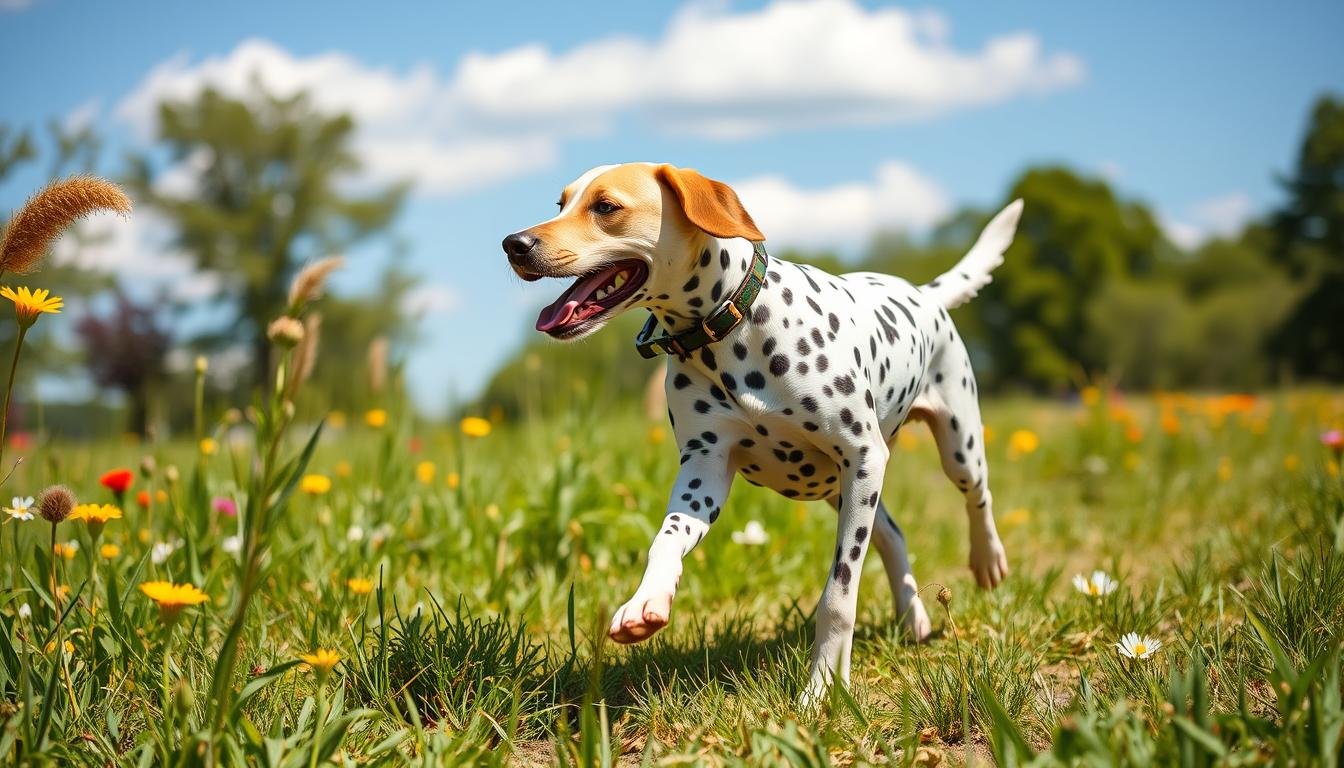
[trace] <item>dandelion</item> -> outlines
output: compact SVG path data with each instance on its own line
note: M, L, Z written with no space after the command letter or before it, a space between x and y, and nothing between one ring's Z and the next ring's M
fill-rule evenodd
M99 552L100 556L105 559L110 560L114 559L120 556L121 550L118 545L110 543L106 543L100 546Z
M332 650L326 649L318 649L312 653L300 655L301 660L321 678L325 678L341 660L339 654Z
M63 543L58 543L53 546L53 554L57 557L68 560L72 560L76 555L80 546L78 540L73 540Z
M487 420L479 417L470 416L462 419L460 423L460 428L463 434L469 437L478 438L483 438L490 434L492 427L491 423Z
M362 596L367 595L372 592L374 585L370 580L362 578L351 578L346 581L346 586L353 594Z
M1033 453L1038 449L1040 441L1035 432L1025 429L1019 429L1011 433L1009 437L1008 455L1012 458Z
M218 451L218 443L214 438L206 437L199 440L199 451L204 456L212 456Z
M1075 588L1081 593L1090 597L1104 597L1114 592L1118 587L1118 582L1110 577L1105 571L1095 570L1090 577L1078 573L1073 577L1072 582Z
M63 298L56 296L52 296L47 289L39 289L31 290L25 286L21 286L16 289L5 286L0 286L0 296L14 303L17 320L20 328L25 330L33 325L41 314L48 313L60 313L63 308Z
M192 584L176 584L166 581L154 581L140 584L139 590L159 606L161 620L170 625L175 622L183 609L210 601L210 596Z
M747 521L743 531L735 531L731 533L731 538L734 543L745 546L756 546L763 545L768 542L769 536L760 522L755 520Z
M431 461L421 461L416 466L415 472L418 482L424 485L428 485L432 484L436 475L436 465Z
M35 502L34 497L19 497L17 496L12 498L11 507L3 507L3 511L12 519L20 521L29 521L34 519L34 514L32 510Z
M1116 645L1118 652L1123 656L1130 659L1147 659L1159 650L1162 644L1160 640L1146 635L1141 636L1133 632L1124 635Z
M379 408L369 410L365 413L364 418L366 425L372 428L379 429L385 426L388 419L388 415L386 410Z
M316 496L324 494L330 491L332 484L331 479L324 474L305 474L300 481L300 489L305 493L312 496Z

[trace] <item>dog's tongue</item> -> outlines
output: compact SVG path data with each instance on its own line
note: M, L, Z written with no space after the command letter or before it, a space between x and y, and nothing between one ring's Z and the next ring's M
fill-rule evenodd
M559 298L552 304L542 309L536 323L536 331L546 332L567 322L573 314L574 310L580 305L579 301L571 299L566 295Z

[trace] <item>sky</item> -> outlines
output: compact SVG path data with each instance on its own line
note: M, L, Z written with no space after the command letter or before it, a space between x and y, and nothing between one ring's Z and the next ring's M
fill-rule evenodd
M1324 92L1344 93L1344 3L945 3L935 6L835 0L596 4L165 2L78 3L61 0L0 0L0 122L41 128L49 119L94 126L108 141L104 173L119 173L119 157L152 141L158 100L188 97L207 85L240 95L257 76L274 92L307 90L321 108L353 114L364 170L355 185L410 179L415 189L394 231L407 248L406 265L422 279L406 310L417 318L422 340L408 355L408 381L417 403L432 413L476 394L494 369L531 333L536 311L564 287L554 280L524 285L509 269L498 244L504 235L551 216L560 188L593 165L642 159L696 168L733 185L773 246L825 247L853 254L878 230L902 229L918 235L960 205L995 206L1024 167L1059 162L1100 177L1155 208L1173 240L1188 245L1234 230L1282 200L1275 176L1290 170L1311 104ZM134 291L163 286L181 296L205 294L213 284L170 248L166 223L141 210L131 221L95 220L108 241L77 253L58 249L57 257L113 271ZM353 248L335 289L359 293L387 260L386 242ZM43 180L35 169L0 186L0 206L13 209ZM162 188L190 193L185 166L161 177Z

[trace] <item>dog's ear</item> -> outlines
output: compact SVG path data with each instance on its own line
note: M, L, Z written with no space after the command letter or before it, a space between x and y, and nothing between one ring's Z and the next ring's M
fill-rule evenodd
M731 238L740 237L752 241L764 241L765 239L731 187L721 182L710 179L691 169L680 169L665 164L657 167L655 177L674 194L688 220L704 232L719 238Z

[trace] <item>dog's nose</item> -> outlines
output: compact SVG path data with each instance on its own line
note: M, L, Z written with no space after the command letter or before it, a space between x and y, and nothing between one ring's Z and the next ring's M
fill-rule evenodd
M538 238L526 232L518 232L509 235L502 241L502 247L511 262L517 264L523 260L537 244Z

